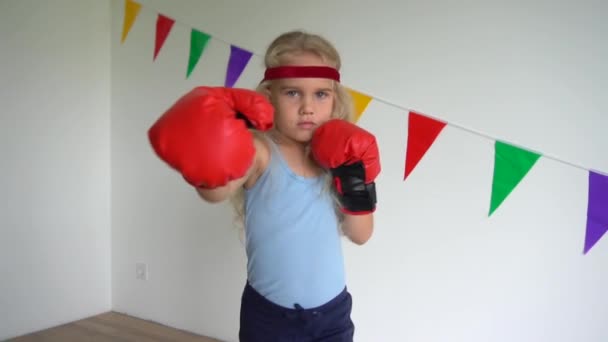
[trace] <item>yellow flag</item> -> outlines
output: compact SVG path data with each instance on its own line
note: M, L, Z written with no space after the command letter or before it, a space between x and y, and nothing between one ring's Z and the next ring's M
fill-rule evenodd
M125 10L122 34L121 45L125 40L141 8L141 4L131 0L125 0Z
M369 103L372 99L372 97L349 88L347 88L350 94L353 99L353 102L355 113L354 121L357 122L365 110Z

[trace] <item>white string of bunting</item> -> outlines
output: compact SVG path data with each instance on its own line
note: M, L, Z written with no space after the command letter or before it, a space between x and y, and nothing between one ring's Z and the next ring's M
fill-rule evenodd
M565 160L504 141L474 129L409 109L379 97L366 94L347 87L352 97L355 110L355 121L359 119L372 100L380 102L408 113L408 133L404 177L404 181L432 145L446 125L495 142L495 160L489 217L494 212L533 167L540 157L547 158L562 164L588 172L589 183L588 188L587 219L583 254L587 254L608 230L608 175ZM155 60L175 23L191 30L190 51L186 79L190 76L203 53L209 40L213 39L230 47L230 54L226 72L225 87L233 87L253 55L261 56L222 39L176 21L152 8L145 9L157 16L154 57ZM125 42L129 32L142 8L142 5L133 0L125 0L125 8L121 44Z

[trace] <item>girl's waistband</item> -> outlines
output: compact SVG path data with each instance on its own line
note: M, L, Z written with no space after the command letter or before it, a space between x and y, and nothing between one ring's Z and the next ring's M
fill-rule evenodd
M247 282L244 290L243 297L253 301L258 305L264 307L270 311L280 313L287 316L304 314L308 313L315 314L328 312L345 300L349 295L346 287L335 297L326 303L317 307L309 308L304 308L294 302L294 308L288 308L272 302L259 293Z

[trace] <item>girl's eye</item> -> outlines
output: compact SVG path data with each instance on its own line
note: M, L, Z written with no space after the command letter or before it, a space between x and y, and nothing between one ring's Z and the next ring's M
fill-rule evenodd
M328 93L323 91L320 91L316 93L316 95L317 97L322 99L326 98L329 94Z
M294 97L298 95L298 92L294 90L288 90L287 92L286 90L286 95L292 97Z

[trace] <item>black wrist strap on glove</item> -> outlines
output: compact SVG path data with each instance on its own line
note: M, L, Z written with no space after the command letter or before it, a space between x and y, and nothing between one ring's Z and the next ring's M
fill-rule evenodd
M341 203L345 211L355 213L370 213L374 211L376 206L376 191L374 182L365 184L365 171L362 161L347 165L343 165L337 168L332 169L331 172L335 182L336 189L339 195Z

